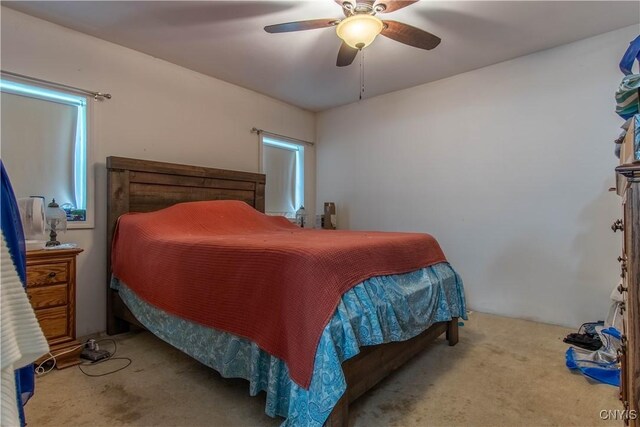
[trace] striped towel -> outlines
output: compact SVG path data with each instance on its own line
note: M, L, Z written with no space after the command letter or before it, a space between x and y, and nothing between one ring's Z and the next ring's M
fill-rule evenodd
M20 425L15 379L15 370L30 364L49 351L49 347L40 327L17 272L5 240L4 234L0 233L0 342L1 408L0 426L16 426Z

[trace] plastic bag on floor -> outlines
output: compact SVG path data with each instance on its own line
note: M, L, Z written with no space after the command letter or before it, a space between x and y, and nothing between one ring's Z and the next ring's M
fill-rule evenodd
M614 301L610 307L607 317L605 321L605 327L613 327L619 331L621 331L623 327L623 317L620 307L623 303L623 299L622 294L615 287L611 294L611 299Z
M566 353L566 366L572 370L579 370L582 374L599 382L615 386L619 386L620 382L620 369L617 359L617 352L620 347L621 333L613 327L603 328L597 326L596 331L603 345L598 351L590 351L574 347L570 347Z

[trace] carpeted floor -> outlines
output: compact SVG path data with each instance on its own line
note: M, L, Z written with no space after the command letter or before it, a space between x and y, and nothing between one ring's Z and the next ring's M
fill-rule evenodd
M621 421L600 421L600 410L621 409L616 387L591 383L579 375L570 373L564 366L564 352L567 346L561 340L570 330L561 327L477 313L473 313L460 331L460 341L456 347L449 347L443 338L438 338L431 346L352 405L350 416L350 426L393 426L458 425L462 426L621 425ZM283 420L274 420L264 414L264 395L250 398L245 380L226 379L146 332L118 336L118 355L131 358L134 362L126 369L108 376L94 378L83 375L76 367L50 373L38 379L36 394L25 408L29 427L47 426L116 425L157 426L278 426ZM124 361L114 361L84 368L94 374L115 368Z

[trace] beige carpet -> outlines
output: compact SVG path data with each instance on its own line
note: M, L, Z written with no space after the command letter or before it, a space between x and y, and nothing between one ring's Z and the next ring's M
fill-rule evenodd
M456 347L449 347L443 338L437 339L429 348L352 405L350 416L350 426L388 426L463 425L467 426L622 425L618 422L600 420L599 415L601 409L620 409L617 388L590 382L580 375L570 373L564 366L565 345L561 338L571 331L565 328L477 313L473 313L460 331L460 341ZM26 407L28 426L132 425L139 426L278 426L282 419L273 420L264 414L264 395L249 397L247 381L223 379L219 375L146 332L118 336L118 356L128 356L134 361L127 369L105 377L93 378L85 376L76 367L50 373L38 379L36 394ZM93 374L115 367L119 360L98 366L87 367Z

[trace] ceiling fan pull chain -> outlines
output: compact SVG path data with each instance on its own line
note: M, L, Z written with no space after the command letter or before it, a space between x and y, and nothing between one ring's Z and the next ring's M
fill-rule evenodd
M359 100L362 100L363 96L365 92L364 68L364 51L362 48L360 51L361 55L360 68L360 91Z

